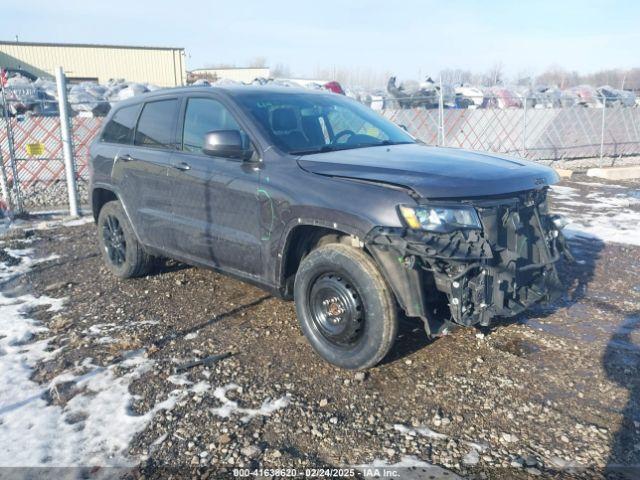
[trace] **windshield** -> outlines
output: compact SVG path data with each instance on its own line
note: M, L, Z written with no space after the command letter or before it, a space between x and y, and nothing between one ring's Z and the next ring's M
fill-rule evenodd
M343 96L335 94L299 93L247 92L236 96L237 102L256 122L271 141L282 150L290 154L299 155L356 148L407 143L415 143L414 139L402 129L365 106Z

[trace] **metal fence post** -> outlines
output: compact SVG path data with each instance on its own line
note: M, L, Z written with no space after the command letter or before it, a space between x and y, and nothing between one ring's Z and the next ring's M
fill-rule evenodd
M23 214L23 204L20 190L20 186L15 149L13 133L10 122L9 111L9 106L6 95L4 83L1 79L0 82L0 89L2 98L3 116L5 124L10 164L12 175L13 205L12 203L13 211L17 214Z
M606 108L606 97L603 96L603 100L601 128L601 134L600 155L600 159L602 162L604 155L604 146L605 124L605 120L606 114L605 116Z
M440 122L439 129L440 130L439 141L440 146L445 146L445 141L444 118L444 95L442 81L442 77L440 77L440 81L439 110L439 117Z
M60 119L60 126L66 177L68 192L70 215L74 217L79 215L75 166L73 155L73 148L67 98L66 79L61 66L56 69L56 78Z
M12 204L11 193L8 185L8 181L5 168L4 161L1 150L0 151L0 184L2 191L3 198L5 202L8 209L12 211Z
M522 146L522 150L521 155L522 157L526 157L526 148L527 126L527 113L528 99L525 95L524 99L523 112L523 123Z

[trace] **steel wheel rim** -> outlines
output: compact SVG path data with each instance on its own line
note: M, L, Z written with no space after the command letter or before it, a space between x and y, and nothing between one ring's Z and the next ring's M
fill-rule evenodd
M107 257L112 264L116 266L121 266L126 260L126 242L123 229L118 218L113 215L108 215L105 219L102 229L103 240Z
M350 347L356 344L364 332L364 309L359 293L351 281L342 274L332 273L326 273L317 277L311 287L308 299L308 303L314 330L325 340L333 345L340 347Z

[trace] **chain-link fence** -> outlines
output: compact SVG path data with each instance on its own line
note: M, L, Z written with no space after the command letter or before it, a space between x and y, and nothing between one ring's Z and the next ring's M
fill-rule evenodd
M68 202L67 188L63 155L63 144L61 138L61 122L55 106L56 115L13 115L0 118L0 150L4 164L9 189L13 191L14 204L19 202L26 211L66 206ZM101 127L104 117L76 115L71 118L71 127L77 187L81 203L87 203L89 145Z
M9 118L9 127L14 139L15 160L22 200L26 208L66 205L67 197L65 178L65 169L62 152L62 144L60 136L60 117L47 117L31 116L21 119ZM91 118L75 117L71 120L72 126L77 185L81 199L86 201L87 193L89 144L102 126L102 118ZM8 152L7 132L6 127L0 134L0 148ZM9 183L14 181L9 172Z
M610 158L640 155L640 108L604 96L589 102L545 102L538 97L512 98L457 98L441 97L438 92L428 97L412 97L410 102L390 97L376 100L371 106L388 119L405 127L413 135L427 144L502 153L550 163L559 160L594 158L610 164ZM0 115L0 159L4 164L8 188L18 195L26 211L66 206L68 202L60 118L56 101L40 99L36 107L21 110L9 101L7 115ZM87 202L89 145L99 130L110 107L108 102L84 101L69 97L74 163L80 203Z
M453 108L441 103L433 102L428 106L400 108L397 102L389 102L380 112L385 117L404 127L413 135L427 144L503 153L535 160L566 160L588 158L605 158L629 156L640 156L640 108L633 106L624 106L619 103L602 98L597 105L589 106L578 104L571 106L544 106L536 103L534 98L523 98L516 105L504 106L492 105L480 107Z

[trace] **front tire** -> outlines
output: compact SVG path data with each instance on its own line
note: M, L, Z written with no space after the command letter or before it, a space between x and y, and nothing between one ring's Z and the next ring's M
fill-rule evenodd
M294 293L297 315L302 331L318 354L328 362L345 369L367 369L379 363L390 350L397 334L398 326L397 313L394 298L386 282L373 259L360 249L341 244L328 244L313 250L301 263L295 278Z
M119 278L129 278L143 276L151 270L155 259L146 252L137 240L130 223L119 201L110 201L103 206L98 217L98 239L104 262L109 270Z

